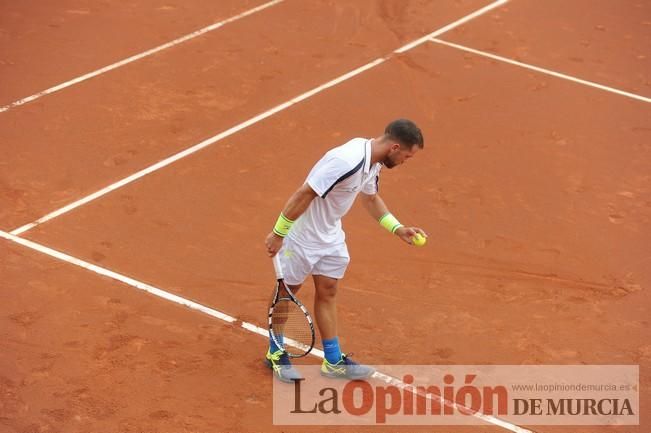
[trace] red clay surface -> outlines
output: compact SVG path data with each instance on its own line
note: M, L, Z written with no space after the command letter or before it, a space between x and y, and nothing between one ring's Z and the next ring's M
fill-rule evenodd
M591 0L573 0L569 2L562 0L518 0L510 3L491 14L489 18L480 19L452 31L441 38L447 40L521 61L628 91L651 98L651 3L638 0L605 1L598 4ZM649 130L640 131L648 136Z
M3 299L0 323L0 382L0 432L109 432L132 433L155 432L303 432L301 427L272 426L271 381L259 358L258 348L250 343L264 341L235 327L136 291L131 288L66 265L38 253L4 242L0 244ZM309 430L316 432L346 432L346 427L330 428L321 427ZM367 427L355 431L388 433L394 429ZM457 429L460 433L489 432L489 428L466 428ZM409 431L430 431L426 428L414 428Z
M486 2L474 0L460 3L420 2L405 10L397 7L398 3L378 4L369 1L334 7L326 3L304 2L285 2L178 46L65 90L60 94L48 96L0 116L0 160L3 164L0 179L0 228L13 229L192 145L212 136L372 60L473 11Z
M379 364L640 364L642 408L651 395L648 309L651 305L648 246L650 242L649 147L644 131L651 128L647 104L429 43L276 115L194 155L26 233L25 237L205 304L244 320L262 324L272 276L261 242L282 205L323 151L354 136L374 136L394 116L411 117L423 126L427 148L405 166L383 172L380 193L402 221L424 227L431 235L427 248L415 249L398 243L356 208L345 221L352 261L340 293L341 333L345 348L367 362ZM476 9L479 4L438 4L441 10L394 15L401 8L362 3L347 7L289 2L219 30L178 49L1 115L0 122L20 122L21 129L3 128L0 134L24 140L20 151L3 145L3 208L0 225L9 230L336 76ZM1 244L7 251L0 316L11 356L0 358L6 388L0 402L13 410L0 423L15 431L44 428L56 431L325 431L321 429L289 429L271 426L271 378L258 364L265 347L264 339L16 246ZM643 413L641 427L536 427L539 432L647 432L649 421ZM59 124L59 135L49 137L61 147L39 145L35 130L42 122ZM239 46L228 59L200 55L213 44ZM465 26L462 35L496 20L491 13ZM389 17L411 33L390 32L380 17ZM103 116L93 97L113 98ZM73 363L82 363L72 382L62 380ZM204 70L219 61L219 83ZM215 351L225 339L233 349L225 357ZM460 427L427 428L427 432L469 431ZM211 88L207 94L187 94L173 105L174 95ZM144 397L137 392L152 382L160 386ZM171 359L181 376L160 367ZM73 138L100 131L85 144ZM277 51L255 66L269 46ZM113 411L101 414L86 399ZM517 19L538 20L523 9ZM54 372L30 379L46 366ZM47 335L55 326L62 331L53 339ZM305 302L311 304L311 290L304 290ZM129 147L138 154L120 157ZM395 351L395 341L409 342ZM495 426L471 431L499 431ZM498 36L486 30L485 41ZM385 431L415 431L410 427Z
M18 2L3 2L0 18L0 106L7 104L159 45L211 24L243 12L265 2L261 0L221 0L217 2L207 2L200 0L128 0L117 2L91 2L80 0L66 0L51 2L27 0Z

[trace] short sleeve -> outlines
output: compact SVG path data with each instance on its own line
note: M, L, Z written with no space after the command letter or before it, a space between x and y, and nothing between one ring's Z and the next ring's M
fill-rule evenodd
M344 160L332 155L326 154L313 168L310 172L307 179L308 184L317 194L323 198L332 190L337 183L346 178L351 169L350 164Z

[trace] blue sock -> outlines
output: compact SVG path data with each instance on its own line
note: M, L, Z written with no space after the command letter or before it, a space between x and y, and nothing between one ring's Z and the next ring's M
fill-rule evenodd
M335 337L331 339L326 339L322 340L324 351L325 357L328 362L332 364L335 364L341 360L342 355L339 343L338 337Z
M270 334L269 338L270 346L269 344L270 352L272 353L277 352L275 351L281 350L276 344ZM276 337L282 345L283 343L284 345L284 336L281 334L277 335L276 336Z

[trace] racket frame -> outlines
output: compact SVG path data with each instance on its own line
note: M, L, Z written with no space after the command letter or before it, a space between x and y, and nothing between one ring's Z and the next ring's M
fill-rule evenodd
M275 293L271 304L269 308L268 319L269 335L276 345L280 349L291 358L298 358L303 357L309 354L313 348L315 343L315 331L312 317L304 305L300 302L289 288L284 281L284 275L282 270L282 266L280 262L280 254L278 253L273 256L272 260L276 275L276 280ZM302 347L296 347L304 353L292 353L286 350L285 345L280 343L276 337L273 328L272 318L274 309L276 305L280 301L289 301L295 303L303 313L309 326L311 333L311 342L307 350ZM288 296L280 296L281 287ZM296 342L302 345L301 342ZM294 348L297 345L292 345Z

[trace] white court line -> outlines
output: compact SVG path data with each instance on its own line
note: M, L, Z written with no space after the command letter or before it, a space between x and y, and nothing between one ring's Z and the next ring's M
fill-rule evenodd
M229 323L233 323L238 320L228 315L158 288L85 261L36 243L32 241L12 235L0 230L0 237L1 237L65 262L84 268L92 272L108 277L172 302L183 305Z
M215 30L227 24L253 14L283 1L284 0L273 0L234 16L203 28L169 42L130 57L60 84L37 93L4 106L0 107L0 113L35 100L41 97L58 91L115 69L174 46L182 43L211 31Z
M628 92L607 86L594 82L582 79L540 67L524 63L504 57L471 48L461 45L430 37L430 41L436 43L478 55L510 64L552 76L570 81L616 94L645 102L651 103L651 98Z
M9 232L14 235L19 235L45 222L68 212L80 206L96 199L177 161L263 120L319 93L329 88L339 84L380 64L391 58L395 53L402 53L428 41L434 35L438 35L470 20L505 3L508 0L498 0L454 22L411 42L383 57L374 60L360 67L285 102L201 142L139 171L110 185L50 213L33 222L26 224Z
M322 85L256 116L231 128L171 156L95 192L46 215L33 222L11 231L12 235L19 235L42 223L66 213L82 205L94 200L162 168L190 155L262 120L343 81L377 65L386 59L378 59Z
M242 322L241 327L251 332L262 336L269 339L269 330L264 328L259 327L251 323L246 322ZM310 355L314 356L323 360L324 356L324 352L318 348L314 348L310 351ZM297 347L296 345L292 344L292 346Z
M414 41L394 51L396 53L403 53L421 44L453 29L489 11L505 4L509 0L499 0L485 6L470 14L460 19L437 30Z
M229 323L240 322L240 327L248 331L266 338L269 337L268 330L251 323L240 321L232 316L189 300L148 284L123 275L37 243L0 230L0 237L54 258L85 269L100 275L113 279L167 300L190 308ZM516 433L535 433L531 431L490 415L479 413L471 413L471 415L487 423L495 425ZM396 386L406 386L406 384L398 379L377 371L373 374L374 378ZM439 400L446 405L458 408L467 408L454 402L446 400L439 396ZM324 355L322 350L314 348L309 354L322 359Z

